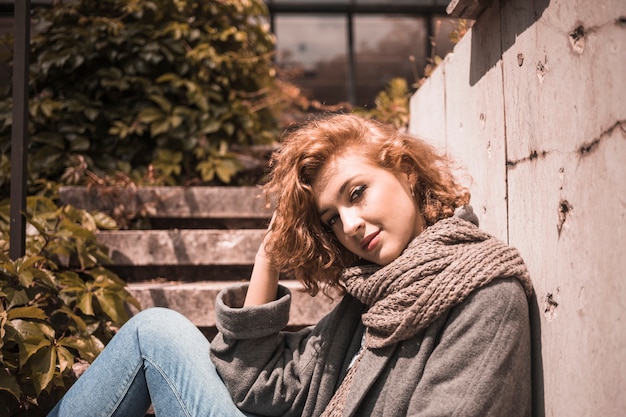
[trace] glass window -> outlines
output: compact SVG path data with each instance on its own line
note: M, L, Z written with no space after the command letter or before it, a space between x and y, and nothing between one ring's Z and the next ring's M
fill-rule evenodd
M287 72L308 97L318 99L326 104L335 104L346 101L348 96L347 87L347 18L342 15L303 15L281 14L274 18L274 29L277 39L277 64Z
M422 77L431 52L442 57L453 48L448 35L455 27L456 19L451 19L445 15L445 6L438 0L267 0L272 18L272 28L277 38L277 63L291 75L290 80L301 89L306 96L326 104L333 105L348 101L355 106L373 106L376 95L386 87L391 78L404 77L411 86Z
M354 0L358 4L365 4L372 5L370 4L381 5L392 5L396 4L405 5L430 5L435 4L436 0L378 0ZM448 1L450 0L445 0Z
M265 3L276 4L296 4L294 5L309 4L348 4L352 0L293 0L266 0Z
M448 53L452 51L454 44L450 38L450 34L456 29L459 19L441 15L433 17L432 22L435 53L443 58Z
M384 16L378 15L361 15L354 18L354 45L356 66L355 71L355 92L357 105L372 105L374 99L379 92L385 88L390 79L398 77L405 78L411 86L423 72L428 41L426 23L426 19L417 17Z

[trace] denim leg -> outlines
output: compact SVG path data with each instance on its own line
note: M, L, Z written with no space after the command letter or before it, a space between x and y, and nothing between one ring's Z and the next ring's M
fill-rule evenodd
M237 409L209 357L209 343L196 326L179 313L164 308L150 308L138 314L126 323L84 374L76 382L51 412L48 417L64 416L105 417L131 416L143 417L151 402L157 416L175 417L179 416L192 417L200 416L241 417L246 415Z

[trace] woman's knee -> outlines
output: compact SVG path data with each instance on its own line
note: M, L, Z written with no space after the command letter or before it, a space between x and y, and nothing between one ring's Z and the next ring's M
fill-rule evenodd
M143 310L131 317L130 322L134 321L147 322L149 323L161 321L189 321L186 317L180 313L174 310L168 308L160 307L151 307Z
M144 342L175 345L181 343L188 343L206 341L203 335L191 321L182 314L171 309L158 307L152 307L142 311L131 318L127 325L136 332L140 343Z

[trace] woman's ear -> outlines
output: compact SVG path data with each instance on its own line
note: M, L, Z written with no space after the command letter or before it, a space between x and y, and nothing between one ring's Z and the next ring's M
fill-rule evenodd
M414 185L417 183L417 179L418 179L417 175L418 174L413 171L409 171L406 175L407 175L407 180L409 184L413 186Z
M408 158L404 157L401 161L399 166L400 170L400 172L408 176L408 180L411 180L411 176L417 177L416 176L416 175L413 165Z
M411 196L415 197L415 193L417 176L418 175L413 172L405 173L406 177L407 185L408 185L411 195Z

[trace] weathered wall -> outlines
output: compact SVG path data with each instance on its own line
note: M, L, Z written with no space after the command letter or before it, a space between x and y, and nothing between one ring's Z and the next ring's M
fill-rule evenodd
M535 284L536 298L530 303L533 320L535 415L552 417L603 416L626 416L626 277L626 153L626 2L622 0L510 0L493 2L435 73L412 98L410 132L432 140L459 159L472 177L472 201L483 228L520 249L527 262Z

